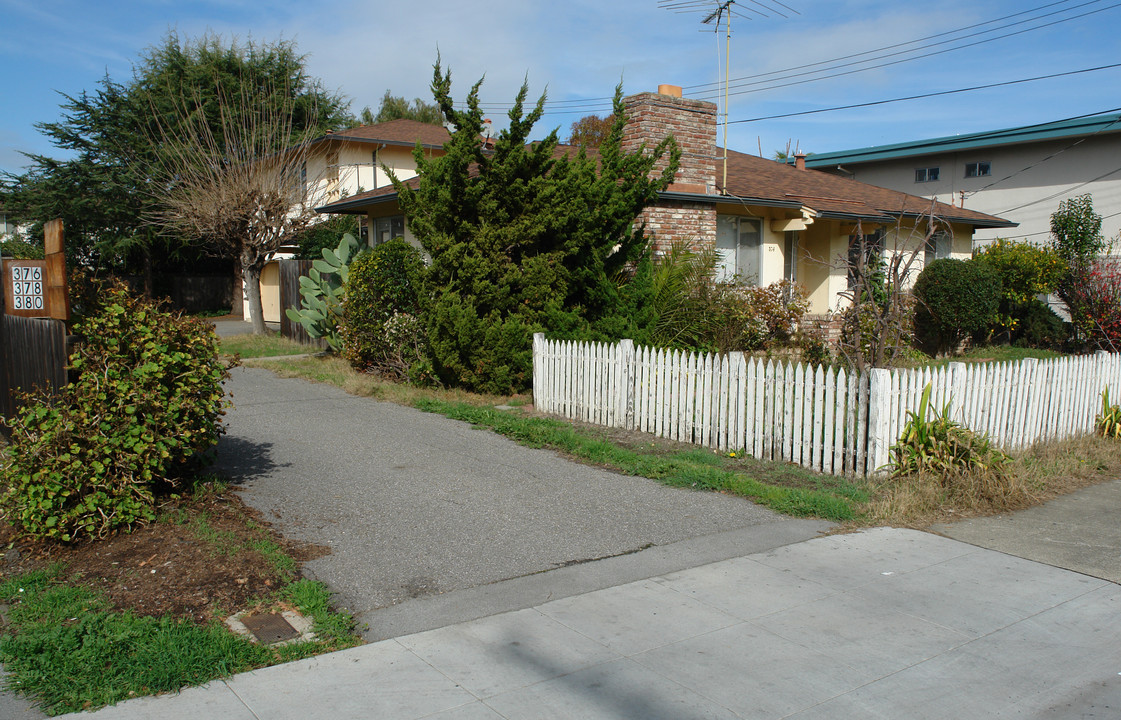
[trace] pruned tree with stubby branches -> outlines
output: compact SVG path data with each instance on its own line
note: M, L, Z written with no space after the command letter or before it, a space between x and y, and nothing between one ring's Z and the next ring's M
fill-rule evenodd
M838 346L839 355L859 373L874 367L890 367L895 364L901 352L911 345L913 340L914 299L909 289L914 281L917 261L940 231L951 231L948 225L934 215L933 204L924 217L915 218L913 225L905 227L901 218L891 233L892 247L886 247L888 233L876 232L866 233L859 220L850 241L847 256L838 258L837 263L847 274L849 287L838 295L849 301L849 307L843 311L841 340Z
M157 202L149 221L174 232L195 237L238 260L245 284L253 332L266 333L260 290L260 273L284 241L306 230L316 217L313 209L317 199L311 191L317 184L307 173L311 135L293 123L295 99L281 88L250 90L243 86L240 92L220 94L204 107L199 99L183 101L174 122L158 129L159 155L153 169L153 193ZM268 103L259 102L261 93L272 100ZM205 117L210 112L218 121Z

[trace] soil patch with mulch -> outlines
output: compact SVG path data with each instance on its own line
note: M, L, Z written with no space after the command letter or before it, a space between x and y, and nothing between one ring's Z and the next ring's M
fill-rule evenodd
M213 619L221 619L244 608L291 579L260 548L276 548L298 563L324 555L328 550L320 546L292 543L278 534L253 509L246 506L231 490L206 492L162 507L157 522L96 540L66 544L20 538L11 526L0 521L0 547L5 548L0 565L0 576L7 577L58 563L64 564L72 582L105 592L116 611L130 610L138 615L179 617L203 624Z

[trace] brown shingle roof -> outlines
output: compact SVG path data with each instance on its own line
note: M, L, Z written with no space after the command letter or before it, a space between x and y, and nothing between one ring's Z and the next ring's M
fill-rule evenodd
M443 127L407 119L397 119L385 122L346 129L318 138L317 142L331 139L413 146L419 141L423 147L442 147L450 138L448 131Z
M800 203L825 217L890 222L901 215L921 216L930 213L945 221L966 223L982 228L1011 227L1015 224L994 216L937 202L927 199L810 169L801 170L786 164L729 150L728 165L728 192L735 197L759 200L764 205L770 202L787 207L792 203ZM321 212L343 212L354 211L362 206L396 198L396 191L391 185L359 194L317 209ZM574 156L579 149L569 145L557 145L554 156ZM722 177L722 155L717 154L717 177ZM416 189L419 180L415 176L405 183ZM598 153L589 149L588 155L596 159Z
M810 169L801 170L786 164L734 151L728 151L728 192L734 196L780 201L797 201L827 217L851 217L870 220L893 218L903 215L923 215L931 212L943 220L961 222L980 227L1011 227L1015 224L994 216L937 202L925 198ZM718 149L717 176L722 177L722 150Z

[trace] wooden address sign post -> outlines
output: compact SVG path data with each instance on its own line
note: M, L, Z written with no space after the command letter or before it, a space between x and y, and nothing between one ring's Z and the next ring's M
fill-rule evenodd
M62 220L49 221L45 226L45 260L3 260L4 310L5 314L27 317L48 317L65 321L69 321L69 299L67 290Z

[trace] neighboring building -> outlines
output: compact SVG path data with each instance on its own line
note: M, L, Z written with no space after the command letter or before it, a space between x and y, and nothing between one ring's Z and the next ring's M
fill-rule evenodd
M407 119L399 119L328 133L311 141L308 160L301 170L300 180L314 204L334 203L364 192L392 186L385 168L391 169L401 180L416 176L416 164L413 152L418 143L428 156L443 155L444 145L450 137L446 128ZM266 322L280 323L279 260L292 257L292 248L283 248L262 271L261 286L263 313ZM402 215L359 216L361 241L373 245L407 234ZM243 303L244 318L249 319L248 303Z
M716 145L716 107L713 103L681 98L679 88L663 85L658 93L644 93L624 98L628 120L623 146L629 152L644 144L650 148L672 133L683 152L674 183L641 216L658 252L677 239L718 250L720 278L739 276L762 286L786 278L800 282L810 293L811 313L823 314L843 306L849 279L845 263L852 239L859 232L889 252L920 248L916 272L926 260L936 257L970 257L974 230L981 228L1008 228L1013 224L999 218L804 168L801 162L795 167L736 152L728 152L726 192L723 186L723 152ZM316 209L321 212L362 214L372 226L386 218L400 218L395 189L376 188ZM937 221L929 248L919 246L928 238L928 218L932 212Z
M5 240L19 237L19 230L17 224L0 208L0 242Z
M392 186L385 168L392 170L400 180L416 176L416 164L413 152L418 143L429 157L443 155L444 145L451 137L444 127L406 119L398 119L372 125L362 126L327 134L313 141L310 148L311 158L307 164L307 177L316 179L309 191L312 197L320 198L316 204L333 203L364 192ZM403 219L378 217L367 223L367 216L360 216L361 238L372 245L400 235L404 232Z
M980 229L974 239L983 242L1000 237L1045 242L1050 234L1050 217L1062 200L1088 193L1092 195L1096 212L1103 216L1103 235L1115 240L1121 233L1121 114L1114 113L1014 128L811 155L806 158L806 166L880 186L941 200L1019 223L1014 231L998 228Z

